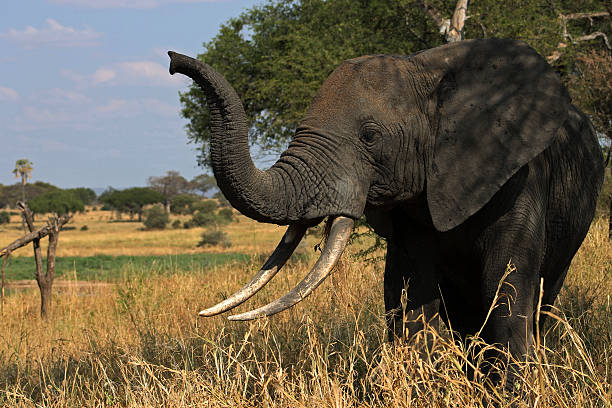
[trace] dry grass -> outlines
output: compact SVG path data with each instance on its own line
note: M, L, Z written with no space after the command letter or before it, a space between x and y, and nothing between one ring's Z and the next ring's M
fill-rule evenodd
M84 213L76 214L67 226L76 228L61 232L57 253L57 257L73 256L116 255L169 255L191 253L217 252L260 253L275 247L286 228L266 224L262 224L241 216L234 222L224 227L232 243L230 248L213 247L209 248L197 248L203 228L157 230L147 232L141 222L108 222L112 219L110 211L90 211ZM17 216L13 216L10 224L0 231L0 249L22 235L21 223ZM23 249L15 252L12 256L31 256L31 250ZM36 227L44 226L45 216L38 216ZM189 217L175 216L171 219L185 220ZM47 239L41 243L43 251L46 251ZM86 232L79 229L84 225L88 228Z
M462 407L512 406L513 399L479 375L466 375L469 355L478 367L479 355L485 346L477 341L462 345L446 333L425 332L414 344L388 345L385 341L382 296L382 267L346 257L328 280L301 304L274 317L252 323L230 322L221 317L197 319L197 310L222 299L248 279L260 265L245 267L228 266L185 274L173 274L126 280L115 287L68 291L54 298L54 317L49 323L39 321L36 291L9 296L0 325L0 405L22 407L48 406L53 407L91 406L168 407ZM588 237L575 260L552 320L542 329L543 337L537 349L537 361L520 363L524 400L513 402L520 407L610 407L612 314L610 307L612 250L604 221L595 222ZM238 310L244 310L266 303L288 290L305 274L310 264L294 263L285 268L263 291ZM423 337L433 338L433 346L427 350ZM62 234L62 245L69 244L68 232ZM253 237L246 236L243 245L253 245Z

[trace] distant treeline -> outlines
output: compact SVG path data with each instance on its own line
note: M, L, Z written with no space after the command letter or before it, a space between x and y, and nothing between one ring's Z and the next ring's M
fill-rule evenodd
M96 202L97 196L95 192L90 188L83 187L67 189L62 189L49 183L38 181L33 183L29 183L22 187L21 183L16 183L12 185L4 185L0 184L0 208L6 208L15 209L17 202L22 200L22 188L25 188L25 196L27 201L46 195L50 193L63 191L72 195L84 205L91 205Z

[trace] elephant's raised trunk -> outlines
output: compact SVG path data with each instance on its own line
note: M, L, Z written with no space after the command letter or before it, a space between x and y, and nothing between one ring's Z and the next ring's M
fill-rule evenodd
M251 158L248 143L248 129L247 118L240 100L235 91L222 75L206 64L190 57L170 51L170 74L177 72L189 76L202 88L206 96L210 112L210 121L211 135L210 146L213 171L219 187L231 204L244 215L259 221L280 224L286 224L294 220L289 219L288 209L296 207L291 203L287 202L294 194L286 189L293 187L291 183L287 183L277 169L262 171L256 168Z

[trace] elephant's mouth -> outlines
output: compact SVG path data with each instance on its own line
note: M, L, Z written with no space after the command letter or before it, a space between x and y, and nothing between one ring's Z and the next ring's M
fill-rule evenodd
M230 316L229 320L245 321L265 316L270 316L290 308L304 299L311 293L327 278L339 259L349 239L354 223L353 219L343 216L336 216L332 221L329 235L320 257L307 275L297 286L280 298L264 306L248 312ZM287 261L303 237L307 229L306 225L299 223L294 223L289 227L273 253L260 270L248 283L230 297L214 306L203 310L198 315L203 316L213 316L232 309L246 301L261 289L271 280Z

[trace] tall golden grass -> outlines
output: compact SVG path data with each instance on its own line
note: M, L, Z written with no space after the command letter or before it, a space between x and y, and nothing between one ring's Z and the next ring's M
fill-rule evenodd
M167 274L126 279L117 286L69 290L54 298L53 318L48 322L39 321L37 293L33 291L9 296L0 325L0 406L23 407L123 406L128 407L460 407L610 407L612 371L611 248L605 220L595 221L569 272L567 283L547 323L542 328L534 360L518 362L521 392L509 396L479 372L482 353L488 346L478 339L463 344L446 331L425 330L414 342L390 345L385 340L382 295L382 266L345 256L330 278L301 304L271 318L248 323L227 321L224 317L198 318L197 311L222 299L245 283L260 265L229 265L210 270L195 270L187 274L169 270ZM311 262L293 261L253 299L238 309L245 310L272 301L295 285L307 271Z

